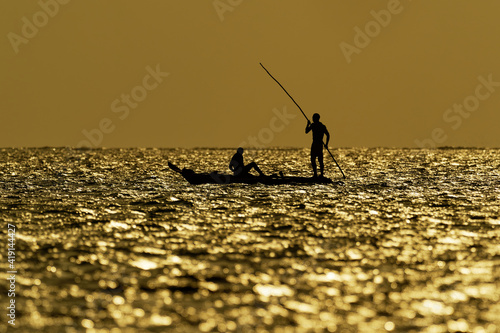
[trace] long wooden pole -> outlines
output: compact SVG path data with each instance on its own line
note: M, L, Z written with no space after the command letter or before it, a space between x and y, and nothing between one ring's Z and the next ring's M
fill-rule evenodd
M298 104L293 98L279 82L276 78L274 78L266 68L260 63L262 67L267 73L283 90L291 99L299 109L302 113L308 122L311 122ZM329 149L327 145L323 142L323 145L326 149L341 172L343 176L344 180L346 177L340 166Z

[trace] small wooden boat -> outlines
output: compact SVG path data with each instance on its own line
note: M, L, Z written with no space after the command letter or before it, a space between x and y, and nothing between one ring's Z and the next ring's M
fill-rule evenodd
M189 183L194 185L205 184L232 184L236 183L251 184L277 185L288 184L294 185L305 184L332 184L334 183L330 178L322 177L300 177L276 175L268 176L255 176L251 175L245 176L237 176L225 174L221 174L217 172L207 173L197 173L190 169L185 168L181 170L179 167L169 162L168 164L171 169L184 177Z

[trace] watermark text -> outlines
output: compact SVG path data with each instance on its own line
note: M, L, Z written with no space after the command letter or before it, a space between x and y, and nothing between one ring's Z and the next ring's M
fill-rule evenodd
M464 120L469 118L472 114L479 109L481 103L489 99L496 90L496 88L500 87L500 82L493 81L493 74L489 74L486 78L482 76L477 77L479 83L475 88L474 93L465 98L462 103L456 103L451 107L445 110L442 116L444 122L450 125L451 129L457 130L461 127ZM445 128L435 127L431 132L429 137L424 139L415 139L414 141L417 146L421 148L434 148L439 144L443 144L448 138Z
M282 110L275 108L272 111L274 115L270 120L268 126L261 128L257 134L248 136L246 140L240 143L239 147L244 147L249 145L255 148L263 148L274 140L275 134L281 132L290 124L291 120L295 119L297 115L288 112L286 106L283 106Z
M116 114L121 121L125 120L129 115L131 110L135 109L147 98L148 93L156 89L163 82L165 77L169 77L170 73L162 72L158 63L154 69L150 66L145 67L147 74L143 77L142 84L136 86L131 89L130 93L122 93L120 97L113 100L110 106L111 112ZM116 126L112 119L106 117L101 119L96 127L89 130L83 128L82 133L86 139L79 142L77 147L88 147L86 148L98 147L103 141L105 134L111 134L116 128Z
M54 18L59 12L60 6L68 4L71 0L41 0L37 2L41 9L31 16L31 19L25 15L21 20L22 24L20 34L12 32L7 33L7 37L15 53L18 54L20 50L20 46L27 43L38 35L39 31L49 23L50 19Z
M234 11L238 6L242 4L244 0L214 0L213 3L214 8L221 22L225 21L225 17L226 13L230 13Z
M373 39L380 35L382 29L388 27L394 16L403 12L404 8L400 0L389 0L387 4L387 9L383 9L378 11L372 10L370 13L373 19L368 22L364 25L363 29L358 26L353 27L355 33L352 45L344 41L339 44L341 50L348 64L352 63L352 58L354 54L358 55L369 46Z
M16 247L15 249L16 241L16 226L13 224L7 223L8 232L8 236L7 240L8 246L7 253L8 267L7 276L8 286L7 295L9 300L7 308L7 317L9 318L8 323L13 326L15 326L16 314L16 276L17 272L16 267Z

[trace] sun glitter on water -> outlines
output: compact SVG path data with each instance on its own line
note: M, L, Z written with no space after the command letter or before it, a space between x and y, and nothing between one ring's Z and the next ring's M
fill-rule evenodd
M500 236L500 151L493 149L412 150L408 149L341 149L334 152L348 176L343 185L273 186L236 184L191 186L166 166L167 160L200 171L226 170L232 150L219 149L171 150L149 149L115 149L83 150L61 149L2 149L0 161L0 213L3 221L16 224L19 272L17 301L19 314L19 331L157 332L304 331L351 332L497 332L500 326L500 269L498 240ZM285 175L310 176L307 151L300 149L266 149L246 152L268 173L282 171ZM334 165L327 165L328 177L340 178ZM6 290L6 273L0 273L0 288Z

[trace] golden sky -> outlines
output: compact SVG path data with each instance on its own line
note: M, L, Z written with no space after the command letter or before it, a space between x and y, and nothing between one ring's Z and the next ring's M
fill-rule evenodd
M500 147L500 19L500 2L492 0L388 0L380 1L310 0L213 0L202 1L156 0L67 0L7 1L0 1L0 33L4 36L0 45L0 107L2 118L0 125L0 147L52 146L157 147L234 147L241 145L307 147L312 139L304 134L306 122L298 109L282 90L259 66L260 61L281 82L310 118L316 111L331 132L331 147L415 147L419 145Z

